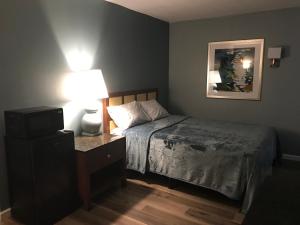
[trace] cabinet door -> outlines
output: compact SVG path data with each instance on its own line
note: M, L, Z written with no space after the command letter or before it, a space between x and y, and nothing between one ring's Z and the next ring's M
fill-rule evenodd
M50 137L36 142L32 152L33 158L35 189L35 200L38 210L39 224L50 224L61 217L65 216L66 213L72 210L75 200L77 191L76 184L75 155L73 135L67 135Z
M7 161L9 184L9 189L11 208L11 213L13 217L25 224L35 224L35 207L33 199L34 199L33 182L32 160L31 155L31 141L10 137L5 137L5 144L7 157Z

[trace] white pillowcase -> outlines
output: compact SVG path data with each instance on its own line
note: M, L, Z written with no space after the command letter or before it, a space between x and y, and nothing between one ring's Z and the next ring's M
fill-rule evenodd
M124 129L117 127L113 129L110 131L110 134L119 136L123 136Z
M139 102L144 110L148 115L151 119L153 121L162 118L167 117L169 114L166 109L161 106L156 100L150 100L148 101L143 101Z
M108 112L110 116L119 128L124 129L143 123L150 121L151 121L151 119L143 110L140 104L135 101L129 103L117 106L111 106L107 107Z

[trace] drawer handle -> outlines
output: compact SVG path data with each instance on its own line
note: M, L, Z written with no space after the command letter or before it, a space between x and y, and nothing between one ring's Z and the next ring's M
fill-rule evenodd
M111 154L107 154L107 158L110 159L111 158Z

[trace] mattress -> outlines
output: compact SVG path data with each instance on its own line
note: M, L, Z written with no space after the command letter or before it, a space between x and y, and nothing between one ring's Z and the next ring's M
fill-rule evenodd
M201 120L184 116L172 115L165 118L127 129L122 132L126 135L127 159L127 168L131 169L144 173L148 171L190 183L199 186L211 189L223 194L231 199L242 200L242 212L246 213L250 206L257 188L263 181L266 177L272 173L272 163L276 156L276 136L275 132L272 128L249 124L215 121Z

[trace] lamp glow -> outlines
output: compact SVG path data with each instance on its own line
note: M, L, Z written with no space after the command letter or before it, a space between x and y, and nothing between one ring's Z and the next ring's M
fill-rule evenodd
M72 50L66 54L66 57L71 70L75 72L89 70L92 66L93 62L93 58L91 54L90 55L87 51L76 49L74 49Z
M251 66L252 61L247 59L246 59L242 61L243 67L245 69L249 69Z

